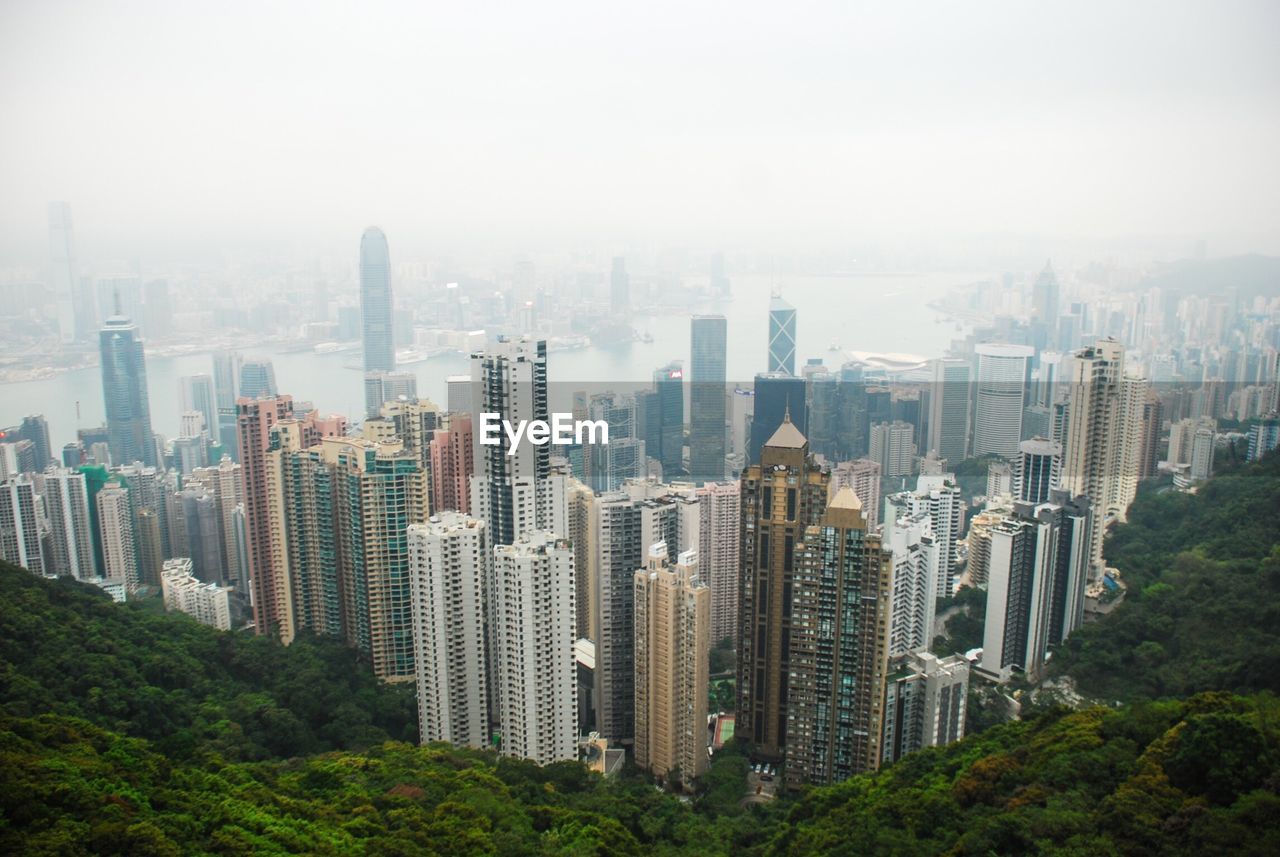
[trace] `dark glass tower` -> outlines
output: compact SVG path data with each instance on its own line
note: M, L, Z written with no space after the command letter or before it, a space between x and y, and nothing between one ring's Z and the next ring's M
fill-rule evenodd
M360 250L360 285L364 372L389 372L395 370L395 354L392 324L392 298L391 293L389 251L385 234L378 227L370 227L363 233Z
M791 421L803 435L808 433L805 380L783 372L759 373L754 380L755 404L748 448L748 464L759 463L762 446L782 425L785 416L789 411Z
M699 483L723 479L725 470L726 434L726 376L727 320L723 315L698 315L691 319L691 357L690 477Z
M157 465L155 443L151 425L143 344L137 328L127 316L114 315L107 319L99 334L103 393L110 451L114 464L124 464L139 461L152 466Z

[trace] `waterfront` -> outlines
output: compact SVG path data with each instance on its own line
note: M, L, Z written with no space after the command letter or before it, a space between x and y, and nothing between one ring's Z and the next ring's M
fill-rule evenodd
M765 368L768 304L775 282L783 297L797 308L797 370L808 358L819 358L835 369L844 361L843 351L914 353L924 357L940 356L959 333L952 322L941 323L927 305L953 288L985 277L975 273L926 273L772 277L746 274L733 278L733 300L697 307L697 312L722 313L728 318L728 381L744 383ZM654 369L672 360L689 361L689 316L636 316L631 323L638 333L648 333L653 339L553 352L548 357L548 377L559 391L580 384L648 383ZM104 419L100 370L96 366L58 374L45 380L0 384L0 425L14 425L26 414L43 413L49 421L55 450L75 438L76 428L100 425ZM320 411L360 416L363 400L362 373L346 366L357 360L358 351L319 354L309 351L244 352L246 357L267 356L273 361L279 390L315 404ZM154 430L169 438L177 435L180 409L179 379L185 375L213 372L209 353L147 359L148 386ZM446 377L469 372L468 357L454 352L401 368L417 374L420 395L445 405ZM829 351L837 343L842 351Z

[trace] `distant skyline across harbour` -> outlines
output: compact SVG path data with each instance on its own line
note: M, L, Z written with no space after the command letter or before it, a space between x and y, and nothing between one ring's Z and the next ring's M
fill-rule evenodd
M939 314L926 305L957 287L992 277L992 273L919 273L804 275L744 275L732 277L732 300L704 302L695 311L725 314L728 320L727 377L729 384L746 384L767 365L768 306L773 292L780 292L797 310L797 370L814 357L834 369L855 355L874 354L930 358L942 356L953 340L963 335L952 320L938 322ZM631 319L632 328L652 339L549 353L548 374L555 387L578 383L595 385L649 383L654 369L673 360L690 361L689 316L636 316ZM45 380L0 384L0 425L14 424L27 414L42 413L48 418L55 449L75 439L76 429L101 425L104 416L99 368L94 367L63 372ZM240 349L245 357L265 357L273 361L279 389L302 401L311 401L322 413L337 412L357 419L364 411L363 372L349 367L356 352L315 353L311 351L256 349ZM212 372L211 353L146 359L154 430L168 438L178 435L181 376ZM417 375L419 394L446 405L446 376L469 373L468 356L455 352L397 368Z

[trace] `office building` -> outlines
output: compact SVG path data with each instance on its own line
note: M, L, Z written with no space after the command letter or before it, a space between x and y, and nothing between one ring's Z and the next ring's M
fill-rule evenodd
M874 423L870 429L870 459L878 464L884 477L897 477L908 476L912 473L916 451L913 440L913 429L910 424L901 421Z
M258 399L275 397L279 395L273 365L270 360L259 359L245 361L240 364L240 369L238 387L238 398Z
M165 560L161 574L161 585L165 610L185 613L203 624L222 630L231 630L232 624L230 599L232 592L231 588L202 580L195 575L191 558L179 557Z
M808 430L807 392L805 379L783 372L758 373L754 382L753 412L748 451L747 464L758 463L763 444L775 433L786 418L803 434Z
M593 421L602 421L609 427L608 442L584 443L587 483L594 491L605 492L616 490L624 481L643 477L646 472L646 450L644 441L637 435L637 409L635 396L610 393L592 395L588 403L588 418Z
M485 621L502 622L504 617L490 612L486 596L493 560L484 522L456 512L444 512L425 523L408 526L409 566L420 742L444 742L481 749L489 747L490 721L488 702L490 655L486 647Z
M943 746L963 739L964 732L970 669L968 661L959 653L941 658L921 649L893 659L887 684L883 723L881 764L889 764L914 751L933 746Z
M706 771L709 760L707 752L707 719L710 646L711 592L699 578L696 551L682 552L674 566L668 560L666 543L660 542L649 548L647 566L634 573L635 629L635 734L634 755L637 766L664 780L677 775L685 785Z
M956 358L946 358L933 361L930 394L931 406L927 450L940 458L957 463L967 457L970 420L970 391L971 371L969 363L965 360Z
M365 372L392 372L396 369L392 319L393 308L389 251L386 236L378 227L369 227L363 233L360 246L360 299L363 353L363 367Z
M612 260L610 276L610 309L614 316L626 316L630 310L630 283L624 257L614 257Z
M791 638L795 613L789 600L795 568L795 545L803 539L807 527L819 524L827 503L829 476L808 453L807 439L786 419L761 450L761 462L747 467L741 481L741 529L739 610L737 734L743 736L760 757L782 762L787 746L788 683L791 670L790 652L782 643Z
M691 321L690 404L690 478L699 484L709 481L722 481L725 475L726 429L725 408L726 386L727 322L723 315L695 315Z
M1021 437L1023 411L1026 404L1026 392L1030 379L1030 364L1035 352L1031 346L1006 344L985 343L974 346L977 365L976 401L973 431L973 456L991 455L1010 456L1016 455Z
M61 341L65 343L86 339L91 335L95 322L93 302L82 283L75 255L74 236L70 207L66 201L49 203L50 287L55 304L58 329Z
M697 490L700 517L698 557L700 578L709 586L711 594L711 645L717 645L727 638L737 642L739 621L738 606L738 587L741 514L740 483L735 482L707 482Z
M783 617L791 625L778 644L789 647L785 693L785 773L788 783L826 785L878 768L880 762L883 709L888 666L893 566L877 535L868 533L860 502L849 488L835 492L818 525L808 526L795 552L792 601Z
M647 399L644 439L647 457L660 461L664 480L671 481L683 472L684 428L684 371L681 363L677 361L653 371L653 391Z
M772 373L782 373L795 376L796 346L796 309L776 294L771 298L769 313L768 350L767 372Z
M364 381L366 417L371 418L379 416L385 403L400 400L417 400L417 375L411 372L374 371L365 373Z
M215 443L219 441L218 405L212 376L208 374L197 374L189 376L184 376L180 379L181 407L184 412L197 412L202 415L204 429Z
M235 461L239 459L237 422L238 416L236 404L238 396L238 385L242 361L238 354L231 352L218 352L213 355L213 375L218 428L216 437L226 453Z
M532 760L541 765L576 759L577 690L575 653L574 552L568 541L548 532L534 531L523 533L514 544L494 547L494 604L496 656L491 662L497 673L497 697L502 755Z
M156 446L151 424L143 343L137 327L126 317L116 314L108 318L99 334L102 385L111 458L117 465L140 461L152 466L157 464Z

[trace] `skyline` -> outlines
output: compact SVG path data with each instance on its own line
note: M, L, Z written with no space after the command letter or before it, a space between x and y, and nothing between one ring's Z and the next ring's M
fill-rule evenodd
M78 3L10 4L0 16L0 109L19 133L0 140L0 266L48 264L43 213L51 200L73 204L81 259L176 259L296 252L345 254L348 234L378 222L407 259L429 254L503 255L588 248L604 253L673 245L786 253L904 242L952 253L1018 242L1121 248L1192 246L1203 239L1215 253L1280 252L1280 177L1268 166L1280 142L1280 61L1267 36L1280 26L1280 9L1269 3L1241 2L1231 12L1195 3L1002 5L981 17L959 7L909 11L815 4L784 18L752 8L732 17L708 5L656 16L649 9L605 11L573 3L490 16L473 10L331 5L301 17L274 3L195 10L154 3L118 9Z

